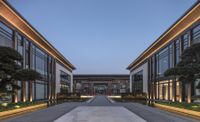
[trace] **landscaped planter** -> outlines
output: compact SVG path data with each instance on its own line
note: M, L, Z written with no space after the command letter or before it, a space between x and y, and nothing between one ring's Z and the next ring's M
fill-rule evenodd
M186 114L193 116L200 117L200 112L186 109L182 108L175 107L166 105L158 104L160 103L155 103L154 106L162 109L166 109L166 110L178 112Z
M41 103L43 104L39 104L25 107L15 109L6 111L0 112L0 117L1 119L6 118L10 116L12 116L18 114L24 113L30 111L38 110L39 109L46 108L47 107L47 103Z

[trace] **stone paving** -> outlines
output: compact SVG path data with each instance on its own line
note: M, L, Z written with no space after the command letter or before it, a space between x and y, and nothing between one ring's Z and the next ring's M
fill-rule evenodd
M143 121L152 122L200 122L199 120L196 120L185 116L177 115L173 113L167 112L163 110L158 109L136 103L112 103L104 96L97 96L89 103L85 102L79 103L65 103L47 108L47 109L40 110L30 113L13 118L8 119L3 122L54 122L52 121L59 122L113 122L111 121L120 122L145 122ZM125 117L125 116L129 116L130 117ZM133 120L131 119L136 118ZM126 120L124 119L127 118Z
M133 113L127 109L123 107L115 106L117 107L109 106L82 106L76 108L70 112L66 114L54 121L55 122L146 122L145 120Z

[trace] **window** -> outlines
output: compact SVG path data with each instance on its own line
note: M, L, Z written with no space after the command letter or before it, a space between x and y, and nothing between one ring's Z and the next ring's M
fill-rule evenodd
M61 81L65 82L70 83L71 79L71 76L68 74L62 71L59 72L61 72L60 77L61 77Z
M22 89L20 89L16 92L18 92L18 102L21 102L22 98ZM21 81L17 81L17 85L21 88L22 86L22 82Z
M18 35L17 38L17 50L23 57L23 37L20 35Z
M26 88L25 86L26 90L26 96L25 94L26 98L26 102L27 101L29 100L29 83L31 82L28 81L26 82L25 83Z
M176 58L176 62L175 60L176 63L174 64L178 64L180 60L180 40L177 40L175 43L175 48L176 54L175 52Z
M155 73L155 60L154 55L151 59L151 79L154 79Z
M21 35L17 35L17 50L22 56L24 59L24 51L23 48L24 50L23 45L24 47L23 41L23 37ZM23 61L18 64L21 65L23 68L23 64L24 62Z
M182 46L183 44L182 49L183 50L184 50L188 48L189 46L189 34L186 34L182 36Z
M44 84L36 83L36 99L38 99L36 100L45 99L45 95L44 90L45 92L44 88L45 90Z
M46 82L37 80L35 86L36 92L35 90L36 96L36 100L47 99L47 83Z
M143 92L143 70L140 71L132 76L134 76L133 80L134 78L133 86L133 90L134 92L139 93Z
M48 71L49 69L49 76L50 82L53 78L53 59L50 55L48 58L48 62L49 64L48 67L49 65Z
M199 25L193 29L192 32L192 39L193 43L197 43L200 42L200 25Z
M32 82L32 100L35 100L35 82Z
M47 62L47 54L46 54L38 48L36 48L35 53L35 61L36 71L37 71L42 75L44 80L47 80L47 67L48 63Z
M62 71L60 71L60 84L61 88L60 86L60 92L63 93L67 93L68 92L70 87L71 77L70 75Z
M173 62L174 58L173 55L174 57L173 52L173 47L174 47L172 43L169 47L169 66L171 69L174 65L173 64L174 60Z
M13 31L4 24L1 22L0 23L0 46L3 46L12 47L13 43Z
M164 72L169 68L169 48L167 47L165 48L161 51L158 53L157 58L157 63L158 61L157 66L158 67L157 70L158 70L157 73L158 76L163 76Z
M34 50L36 50L34 45L32 44L31 43L32 53L32 63L31 67L34 71L35 69L35 61L36 63L35 59L36 55L35 54L36 51Z
M28 40L26 38L25 41L25 68L29 68L30 64L30 44Z

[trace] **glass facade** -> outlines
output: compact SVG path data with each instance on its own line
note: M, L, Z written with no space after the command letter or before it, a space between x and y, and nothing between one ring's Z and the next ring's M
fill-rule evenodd
M70 92L70 88L69 90L71 81L71 76L63 71L60 71L60 93L66 93Z
M192 31L192 43L195 43L193 44L198 43L200 42L200 41L200 25L196 26Z
M178 64L180 60L180 40L176 40L175 43L175 58L176 56L175 60L175 64Z
M137 93L142 93L143 91L143 70L142 70L138 72L132 76L133 82L132 80L133 84L133 91Z
M157 67L158 67L157 76L163 76L164 72L169 68L169 48L167 47L161 51L157 54L157 62L158 60Z
M36 45L29 39L22 35L20 32L13 30L6 25L4 23L0 22L0 46L15 47L18 52L23 56L23 62L18 62L18 64L22 66L24 68L28 69L30 68L39 72L42 76L43 77L35 81L16 81L16 82L21 88L21 89L17 91L17 102L32 101L37 100L41 100L51 98L55 98L53 97L47 97L53 95L54 95L54 89L55 80L54 82L55 74L55 59L50 56L40 48ZM67 74L66 80L64 80L68 83L71 83L71 78L72 77ZM62 81L64 81L63 78Z
M1 22L0 23L0 46L4 46L11 47L13 46L13 31L11 29Z
M166 47L158 53L156 55L156 65L157 77L162 77L164 76L164 72L171 67L173 67L173 58L174 60L173 55L173 46L172 44Z
M189 34L187 33L183 35L182 38L182 50L184 50L188 48L189 46Z
M25 62L25 68L29 69L30 67L30 43L26 38L25 40L25 44L24 42L25 46L25 58L24 56Z
M182 83L178 81L176 80L178 79L173 79L173 80L169 78L168 80L164 80L164 81L161 79L166 79L168 78L164 77L164 73L168 68L172 68L179 63L181 59L180 58L182 52L190 46L191 42L194 44L200 42L200 25L199 25L194 28L190 30L189 30L178 37L176 38L178 39L174 40L164 48L159 51L152 56L149 61L150 61L150 68L149 72L150 80L154 86L155 83L155 91L153 94L155 95L155 99L167 100L174 101L182 102L182 100L186 100L187 97L192 97L188 95L187 95L189 91L186 90L188 90L188 86L184 86L187 87L184 91L182 91ZM184 94L182 92L185 92L185 96L183 98L182 94ZM156 72L155 79L153 78L154 76L154 72ZM191 34L190 36L190 32L191 30Z
M36 84L35 89L36 89L35 94L36 98L34 99L38 100L42 100L47 99L47 83L42 81L36 80L36 82L35 86Z
M29 99L29 93L30 95L29 86L30 82L28 81L26 81L25 84L26 93L25 98L27 102Z
M47 64L48 66L47 59L47 54L46 54L38 48L35 48L35 54L34 52L35 56L35 67L36 71L40 73L41 74L43 79L46 80L47 80Z

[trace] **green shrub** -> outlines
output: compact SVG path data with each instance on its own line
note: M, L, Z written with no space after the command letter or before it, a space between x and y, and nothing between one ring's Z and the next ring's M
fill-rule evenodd
M19 107L20 108L30 106L39 104L44 103L44 101L40 101L28 102L29 101L25 102L13 103L8 103L8 105L6 107L1 104L0 105L0 112L10 110L15 109Z

